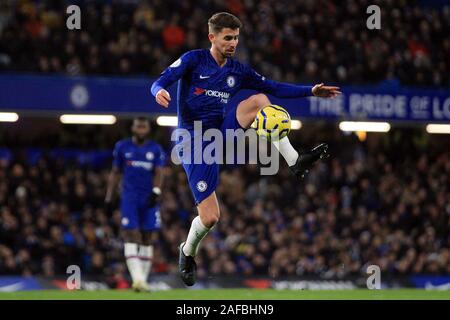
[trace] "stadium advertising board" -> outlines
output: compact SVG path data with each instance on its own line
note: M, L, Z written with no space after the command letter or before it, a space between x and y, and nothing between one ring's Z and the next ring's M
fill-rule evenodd
M341 279L325 279L313 276L298 278L293 277L276 279L266 278L251 278L218 276L213 279L201 280L191 289L200 289L217 288L215 289L234 288L271 289L282 290L350 290L366 288L366 279L362 277L348 277ZM51 289L68 290L66 286L66 279L62 277L48 278L38 277L0 276L0 292L11 292L29 290L38 290ZM450 277L446 276L425 276L419 276L401 277L382 281L382 289L395 288L419 288L429 290L450 290ZM168 274L170 275L152 275L149 280L150 287L154 290L161 291L184 288L185 287L177 275ZM121 289L104 277L86 277L82 279L80 289L89 291L94 290L105 290L115 288Z
M0 110L43 112L134 113L173 114L177 111L174 105L166 109L157 105L150 93L150 86L154 78L118 78L45 76L1 75L0 80L2 90L0 94ZM272 98L273 103L284 106L294 118L308 119L349 120L380 120L414 122L427 122L450 123L450 91L441 89L407 88L390 85L381 85L377 86L342 86L343 95L333 99L320 99L316 98L298 99L284 99ZM231 107L254 92L247 90L242 90L227 103ZM174 97L176 94L176 84L169 90ZM19 86L21 90L15 90Z

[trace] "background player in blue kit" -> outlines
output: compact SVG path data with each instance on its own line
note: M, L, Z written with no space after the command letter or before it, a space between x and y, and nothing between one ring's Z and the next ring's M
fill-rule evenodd
M113 155L113 165L108 182L107 192L105 202L111 203L114 192L118 184L122 172L122 188L120 209L122 217L121 223L124 241L124 252L128 269L132 279L132 287L137 291L145 291L149 290L147 279L151 269L153 254L153 243L154 232L159 230L161 226L161 221L159 207L163 177L162 167L165 161L165 155L160 145L148 139L150 124L146 118L134 118L132 128L132 138L123 139L116 143Z
M160 105L168 107L171 98L166 88L178 80L177 107L179 127L192 131L194 127L194 121L201 121L203 130L211 128L226 129L249 128L255 118L258 111L271 103L266 94L258 93L239 103L238 106L225 115L225 107L232 96L242 89L252 89L282 98L294 98L311 96L324 97L334 97L340 94L338 87L325 86L321 84L313 86L302 86L272 81L259 74L249 67L233 59L239 39L239 29L243 26L238 18L228 13L222 12L214 15L208 20L211 49L192 50L186 53L168 67L152 85L151 91ZM209 231L219 220L220 212L215 190L218 183L219 164L194 164L182 163L188 178L189 184L195 199L199 214L193 221L186 241L180 245L179 269L185 285L193 285L196 280L196 264L194 259L201 241ZM327 156L327 144L321 144L312 149L299 153L290 144L289 139L285 137L279 141L278 149L295 175L302 177L317 160Z

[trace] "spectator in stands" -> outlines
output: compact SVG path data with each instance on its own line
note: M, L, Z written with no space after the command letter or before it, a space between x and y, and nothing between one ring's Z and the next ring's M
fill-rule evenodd
M244 23L241 36L245 38L245 45L238 50L239 58L249 63L262 73L273 79L291 82L314 82L319 78L325 82L337 82L343 84L388 82L394 84L433 86L450 86L450 50L450 6L428 5L418 1L386 2L381 3L382 23L381 30L368 30L365 24L366 2L347 0L343 3L335 0L313 1L289 1L270 0L263 3L248 1L209 2L206 7L193 0L181 2L170 0L166 1L153 1L151 5L144 2L116 1L106 4L87 4L81 7L82 17L82 30L70 31L65 28L66 8L59 2L10 1L0 5L0 70L48 73L64 73L70 75L89 74L158 75L164 67L177 59L184 51L207 46L207 31L204 27L205 22L212 12L227 10L235 13Z
M314 169L302 185L291 179L285 167L278 175L259 179L254 164L222 171L221 202L223 219L206 242L199 254L199 275L222 274L265 275L277 276L290 275L320 275L324 277L338 277L364 273L367 264L378 264L388 274L450 274L450 216L449 191L450 163L448 142L424 145L434 151L418 156L412 150L420 150L418 143L402 138L395 139L392 132L388 145L376 135L366 144L339 134L330 139L331 145L347 147L335 150L335 158ZM102 201L109 163L105 162L102 170L60 159L44 156L34 165L15 161L20 158L15 154L0 170L0 274L44 275L51 276L64 273L68 265L77 263L87 275L104 275L119 287L123 285L123 272L122 243L119 236L120 215L117 210L108 216L103 208ZM178 166L167 167L162 213L165 229L158 237L155 255L155 272L177 272L177 245L184 234L194 207L185 177ZM293 140L306 139L307 132L300 135L292 134ZM408 148L411 152L400 152L402 147Z

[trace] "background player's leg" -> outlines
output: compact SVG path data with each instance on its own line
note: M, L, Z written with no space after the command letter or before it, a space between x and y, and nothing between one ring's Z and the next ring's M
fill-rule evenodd
M201 202L197 207L199 215L193 219L188 235L187 239L183 247L183 251L185 255L190 256L194 256L197 254L199 246L202 240L208 233L213 226L218 222L220 215L219 205L217 199L215 192L214 192Z
M142 243L139 248L139 256L141 264L141 267L143 274L144 281L147 281L152 265L154 249L153 245L156 234L151 231L142 231Z
M124 255L126 260L126 264L132 279L132 287L136 290L140 290L140 286L143 281L143 275L139 257L138 248L142 241L138 226L139 226L139 218L137 208L138 203L135 197L128 195L123 195L121 201L121 207L120 209L122 217L122 237L124 241Z
M240 125L244 128L249 128L255 119L257 114L259 110L266 106L271 104L269 98L264 94L257 94L251 96L247 99L240 102L238 105L236 112L236 118ZM287 136L279 140L279 143L274 144L289 166L294 166L299 156L298 152L294 149L289 140Z
M153 258L154 250L153 244L157 241L158 231L161 227L161 220L159 207L149 208L146 200L141 203L141 207L139 212L140 216L140 226L141 230L142 242L139 248L139 253L140 263L143 274L144 286L149 289L147 282L148 276L151 270Z
M124 248L124 253L126 261L127 266L131 276L134 287L134 285L143 281L143 275L139 256L138 249L140 242L141 244L140 232L136 229L131 230L123 230Z

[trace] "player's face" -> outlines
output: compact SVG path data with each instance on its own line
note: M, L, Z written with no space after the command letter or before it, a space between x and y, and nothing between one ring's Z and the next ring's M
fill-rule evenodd
M222 55L224 57L233 57L236 51L237 46L239 41L239 29L223 28L219 33L210 35L210 39L212 43Z
M133 135L137 137L139 140L143 140L148 136L150 129L149 123L146 121L134 121L132 127L132 131Z

